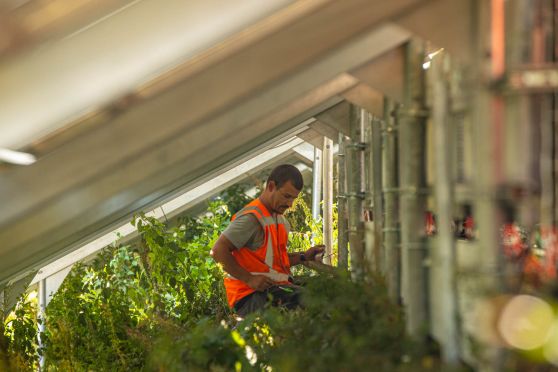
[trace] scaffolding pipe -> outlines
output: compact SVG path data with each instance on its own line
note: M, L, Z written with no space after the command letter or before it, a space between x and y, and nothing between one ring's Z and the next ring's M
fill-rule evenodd
M321 159L322 155L322 151L318 148L314 147L313 176L312 201L312 216L314 221L318 221L321 215L320 211L321 195L322 173L321 167L322 165Z
M425 158L426 136L426 121L427 117L425 99L424 71L422 67L425 55L423 43L412 39L407 45L404 77L405 81L405 86L403 110L399 112L400 117L399 126L400 182L401 186L400 201L401 238L402 258L402 295L407 312L407 330L411 336L421 336L427 322L427 279L424 261L426 257L424 235L424 222L426 199L426 173Z
M476 276L478 282L479 299L501 293L503 289L502 263L501 250L498 237L501 217L497 212L497 186L501 181L502 165L501 161L502 151L499 135L503 124L501 113L502 100L491 90L485 74L490 66L492 73L492 77L496 79L500 78L504 66L501 60L503 41L498 35L503 36L503 29L491 33L493 27L503 27L504 5L503 0L492 0L488 2L478 1L475 34L472 46L475 60L472 66L472 132L475 145L474 157L475 171L472 178L474 190L474 216L478 239L476 243L483 256L478 262L478 269ZM474 336L479 344L478 370L483 371L500 371L503 365L504 349L482 340L482 330L478 329ZM485 52L491 49L497 53L494 54Z
M376 240L374 228L375 228L373 212L374 204L373 171L372 144L372 124L373 118L371 114L366 112L363 119L363 137L365 146L364 153L364 187L365 197L363 206L364 210L364 243L365 257L367 266L366 270L370 272L375 272L379 269L379 264L375 249Z
M366 223L365 228L366 256L369 261L371 270L377 272L384 272L384 258L382 240L383 212L382 207L383 203L382 198L382 164L381 159L382 143L382 124L381 120L367 113L365 136L366 149L365 153L366 183L366 197L365 208L371 212L371 221Z
M349 237L351 264L351 271L354 279L363 279L365 274L364 230L363 213L363 203L364 195L362 187L362 177L364 150L363 138L363 121L366 113L361 109L351 104L349 117L351 143L347 147L347 159L348 209Z
M372 121L372 140L371 144L372 148L371 152L372 156L372 169L373 201L374 242L374 249L377 268L380 272L385 273L385 253L383 245L383 238L382 234L383 222L383 208L382 185L382 121L378 118L374 117Z
M385 260L386 276L388 288L388 293L392 301L399 302L400 296L400 250L399 252L400 233L398 221L398 196L396 192L399 186L398 169L398 139L394 113L395 109L395 105L393 101L386 97L384 100L384 121L383 140L384 144L383 148L382 165L383 174L382 187L383 192L385 213L383 233L385 246Z
M333 250L333 144L332 140L324 136L322 156L323 160L323 239L323 244L325 245L325 249L323 261L326 264L331 265Z
M338 267L345 269L348 269L348 225L347 202L346 195L347 191L346 168L346 138L344 134L339 133L339 140L338 138L339 147L337 155L338 163L337 161L338 169L338 188L337 186L338 194L337 200L338 206Z
M46 278L39 281L38 294L38 312L37 316L40 321L38 321L37 335L37 339L39 347L40 348L44 347L43 342L42 335L45 331L45 318L47 302L47 291ZM39 370L41 371L44 369L45 357L41 354L39 357Z
M439 268L439 297L441 302L442 326L443 333L442 340L442 356L445 363L455 365L459 362L459 337L457 319L457 301L455 240L451 223L453 217L454 185L451 169L452 152L448 139L452 138L448 112L449 103L447 77L448 71L448 60L444 54L439 54L432 62L431 68L432 78L432 120L434 132L435 162L436 175L435 184L435 196L437 207L438 256L436 264Z

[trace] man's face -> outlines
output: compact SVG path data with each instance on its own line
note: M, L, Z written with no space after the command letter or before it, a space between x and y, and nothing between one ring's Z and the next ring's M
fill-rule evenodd
M291 207L294 201L299 195L300 191L295 188L291 181L287 181L286 183L281 186L282 187L277 188L274 182L270 182L268 186L271 193L271 203L272 211L276 213L283 214L287 209Z

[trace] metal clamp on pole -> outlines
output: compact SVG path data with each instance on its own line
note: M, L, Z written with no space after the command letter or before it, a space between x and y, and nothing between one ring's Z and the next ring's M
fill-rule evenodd
M350 143L345 146L347 148L352 149L356 149L362 151L366 150L368 146L369 145L363 142L356 142L354 143Z
M358 198L364 200L366 196L366 193L364 192L348 192L342 197L349 198Z
M394 134L399 130L397 126L395 125L391 125L387 126L383 126L381 130L382 134L386 135L387 134Z
M398 110L397 114L399 118L405 117L416 118L428 118L430 114L430 110L427 109L422 107L412 107L408 109L402 109Z

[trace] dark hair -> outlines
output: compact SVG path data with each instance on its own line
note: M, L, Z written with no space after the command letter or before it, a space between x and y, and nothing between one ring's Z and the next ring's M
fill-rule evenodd
M288 164L283 164L274 168L267 180L267 185L272 180L275 184L277 188L279 188L284 185L287 181L291 181L293 185L296 189L300 191L303 187L303 179L301 174L299 170L295 166Z

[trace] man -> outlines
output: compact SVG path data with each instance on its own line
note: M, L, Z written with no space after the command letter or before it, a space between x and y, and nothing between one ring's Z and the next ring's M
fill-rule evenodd
M272 305L285 307L291 309L299 306L299 288L289 281L290 267L314 259L316 255L324 250L324 246L315 246L305 252L287 253L287 243L290 226L283 214L292 204L299 194L303 186L302 176L296 167L284 163L273 170L266 183L266 188L260 196L246 206L233 217L231 223L218 239L211 251L213 258L222 265L227 275L225 281L228 303L241 317L262 308L270 301Z

